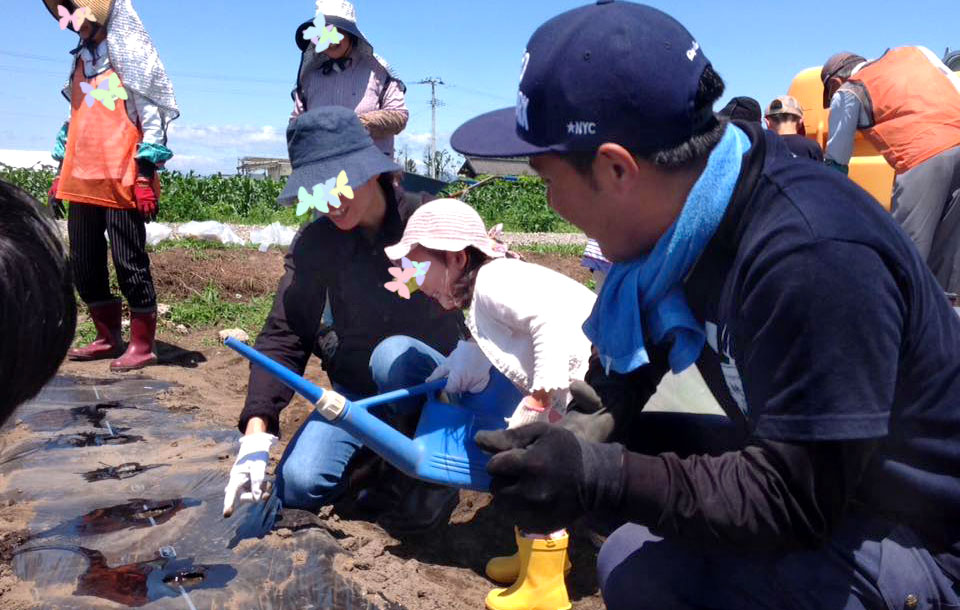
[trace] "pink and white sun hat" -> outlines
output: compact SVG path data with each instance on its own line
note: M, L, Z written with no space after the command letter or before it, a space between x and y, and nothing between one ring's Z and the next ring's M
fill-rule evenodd
M505 255L504 248L488 235L481 217L472 207L456 199L439 199L427 203L418 208L409 219L400 242L385 248L385 252L390 260L399 260L408 255L412 248L419 244L428 249L454 252L461 251L472 245L491 258L499 258Z

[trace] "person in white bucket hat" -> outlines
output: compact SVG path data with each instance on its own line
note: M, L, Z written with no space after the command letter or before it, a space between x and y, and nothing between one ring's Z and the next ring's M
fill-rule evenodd
M483 392L490 384L491 375L504 375L518 388L520 399L507 423L510 429L539 421L555 422L561 419L571 397L570 384L584 380L592 348L581 327L594 306L595 294L575 280L545 267L508 257L507 248L491 239L479 214L468 205L455 199L441 199L424 204L409 219L400 242L384 249L388 258L424 270L419 289L450 311L469 307L467 324L470 334L426 380L447 378L446 392ZM487 608L526 607L527 599L546 598L557 608L570 607L563 576L570 568L566 555L568 537L565 530L542 534L516 530L518 551L511 556L494 558L487 563L486 573L493 581L513 587L494 590L487 598Z
M374 53L373 47L357 25L356 11L353 4L345 0L317 0L317 17L301 24L296 31L296 43L302 54L296 85L292 95L295 103L291 121L308 109L324 106L343 106L355 111L378 147L386 155L392 158L394 151L394 139L406 126L409 116L405 103L406 86L393 73L385 60ZM343 38L337 43L326 45L310 38L307 31L322 19L324 25L334 27Z

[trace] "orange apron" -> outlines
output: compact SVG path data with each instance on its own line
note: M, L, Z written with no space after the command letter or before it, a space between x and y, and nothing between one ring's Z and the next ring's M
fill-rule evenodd
M874 124L863 130L865 137L876 147L898 174L902 174L938 154L960 145L960 91L923 51L915 47L900 47L889 50L879 59L869 63L849 79L849 83L858 84L866 89L867 96L858 96L864 101Z
M83 203L118 209L135 209L134 186L137 176L136 156L141 137L140 131L127 114L125 101L117 98L115 110L111 111L98 100L89 108L84 101L85 95L79 86L82 81L96 87L114 73L112 68L91 79L85 78L82 61L78 59L72 85L72 109L65 154L57 197L72 203Z

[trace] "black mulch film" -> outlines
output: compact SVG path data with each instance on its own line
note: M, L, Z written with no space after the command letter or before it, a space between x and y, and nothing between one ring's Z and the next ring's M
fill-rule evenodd
M14 552L12 563L17 576L32 585L37 608L59 610L126 607L166 609L403 610L394 604L375 605L354 585L333 572L332 559L339 547L312 515L285 510L284 527L297 520L291 536L265 536L274 525L276 511L245 506L229 520L221 517L223 490L236 447L237 431L199 429L188 417L163 409L154 397L169 386L147 379L92 380L58 377L35 400L19 408L1 432L0 441L0 474L4 481L0 502L30 503L34 510L27 541Z

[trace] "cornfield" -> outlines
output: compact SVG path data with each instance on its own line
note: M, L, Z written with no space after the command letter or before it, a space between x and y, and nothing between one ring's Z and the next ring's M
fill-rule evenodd
M565 221L548 206L545 186L540 178L521 176L515 181L496 180L472 190L460 198L477 210L488 227L503 222L505 231L512 232L539 233L544 232L577 232L577 228ZM458 182L448 187L444 192L453 193L461 190L466 184Z
M0 179L23 189L35 198L42 202L46 201L48 191L55 175L54 168L46 167L30 169L14 168L0 163Z
M202 176L171 171L161 173L162 189L158 221L174 223L196 220L213 220L237 224L264 225L278 221L291 227L300 224L293 207L281 207L275 202L286 182L240 176ZM494 181L467 193L463 199L478 211L488 227L502 222L507 232L576 232L575 228L552 211L547 204L545 187L539 178L521 177L514 182ZM19 186L44 203L55 173L54 168L19 169L0 164L0 179ZM457 181L448 187L447 193L460 191L465 185Z
M280 206L275 202L286 183L270 180L259 180L243 176L220 176L202 177L193 173L163 172L161 176L162 192L158 221L175 223L196 220L212 220L242 224L265 225L277 221L287 225L299 225L294 209ZM14 168L0 164L0 179L21 187L41 202L45 202L55 174L54 169L49 167L28 169Z
M285 186L285 182L241 176L226 176L218 175L203 177L193 173L163 172L162 177L162 190L160 220L170 222L184 222L194 220L215 220L242 224L265 225L277 221L287 225L298 225L294 207L282 207L275 202Z

